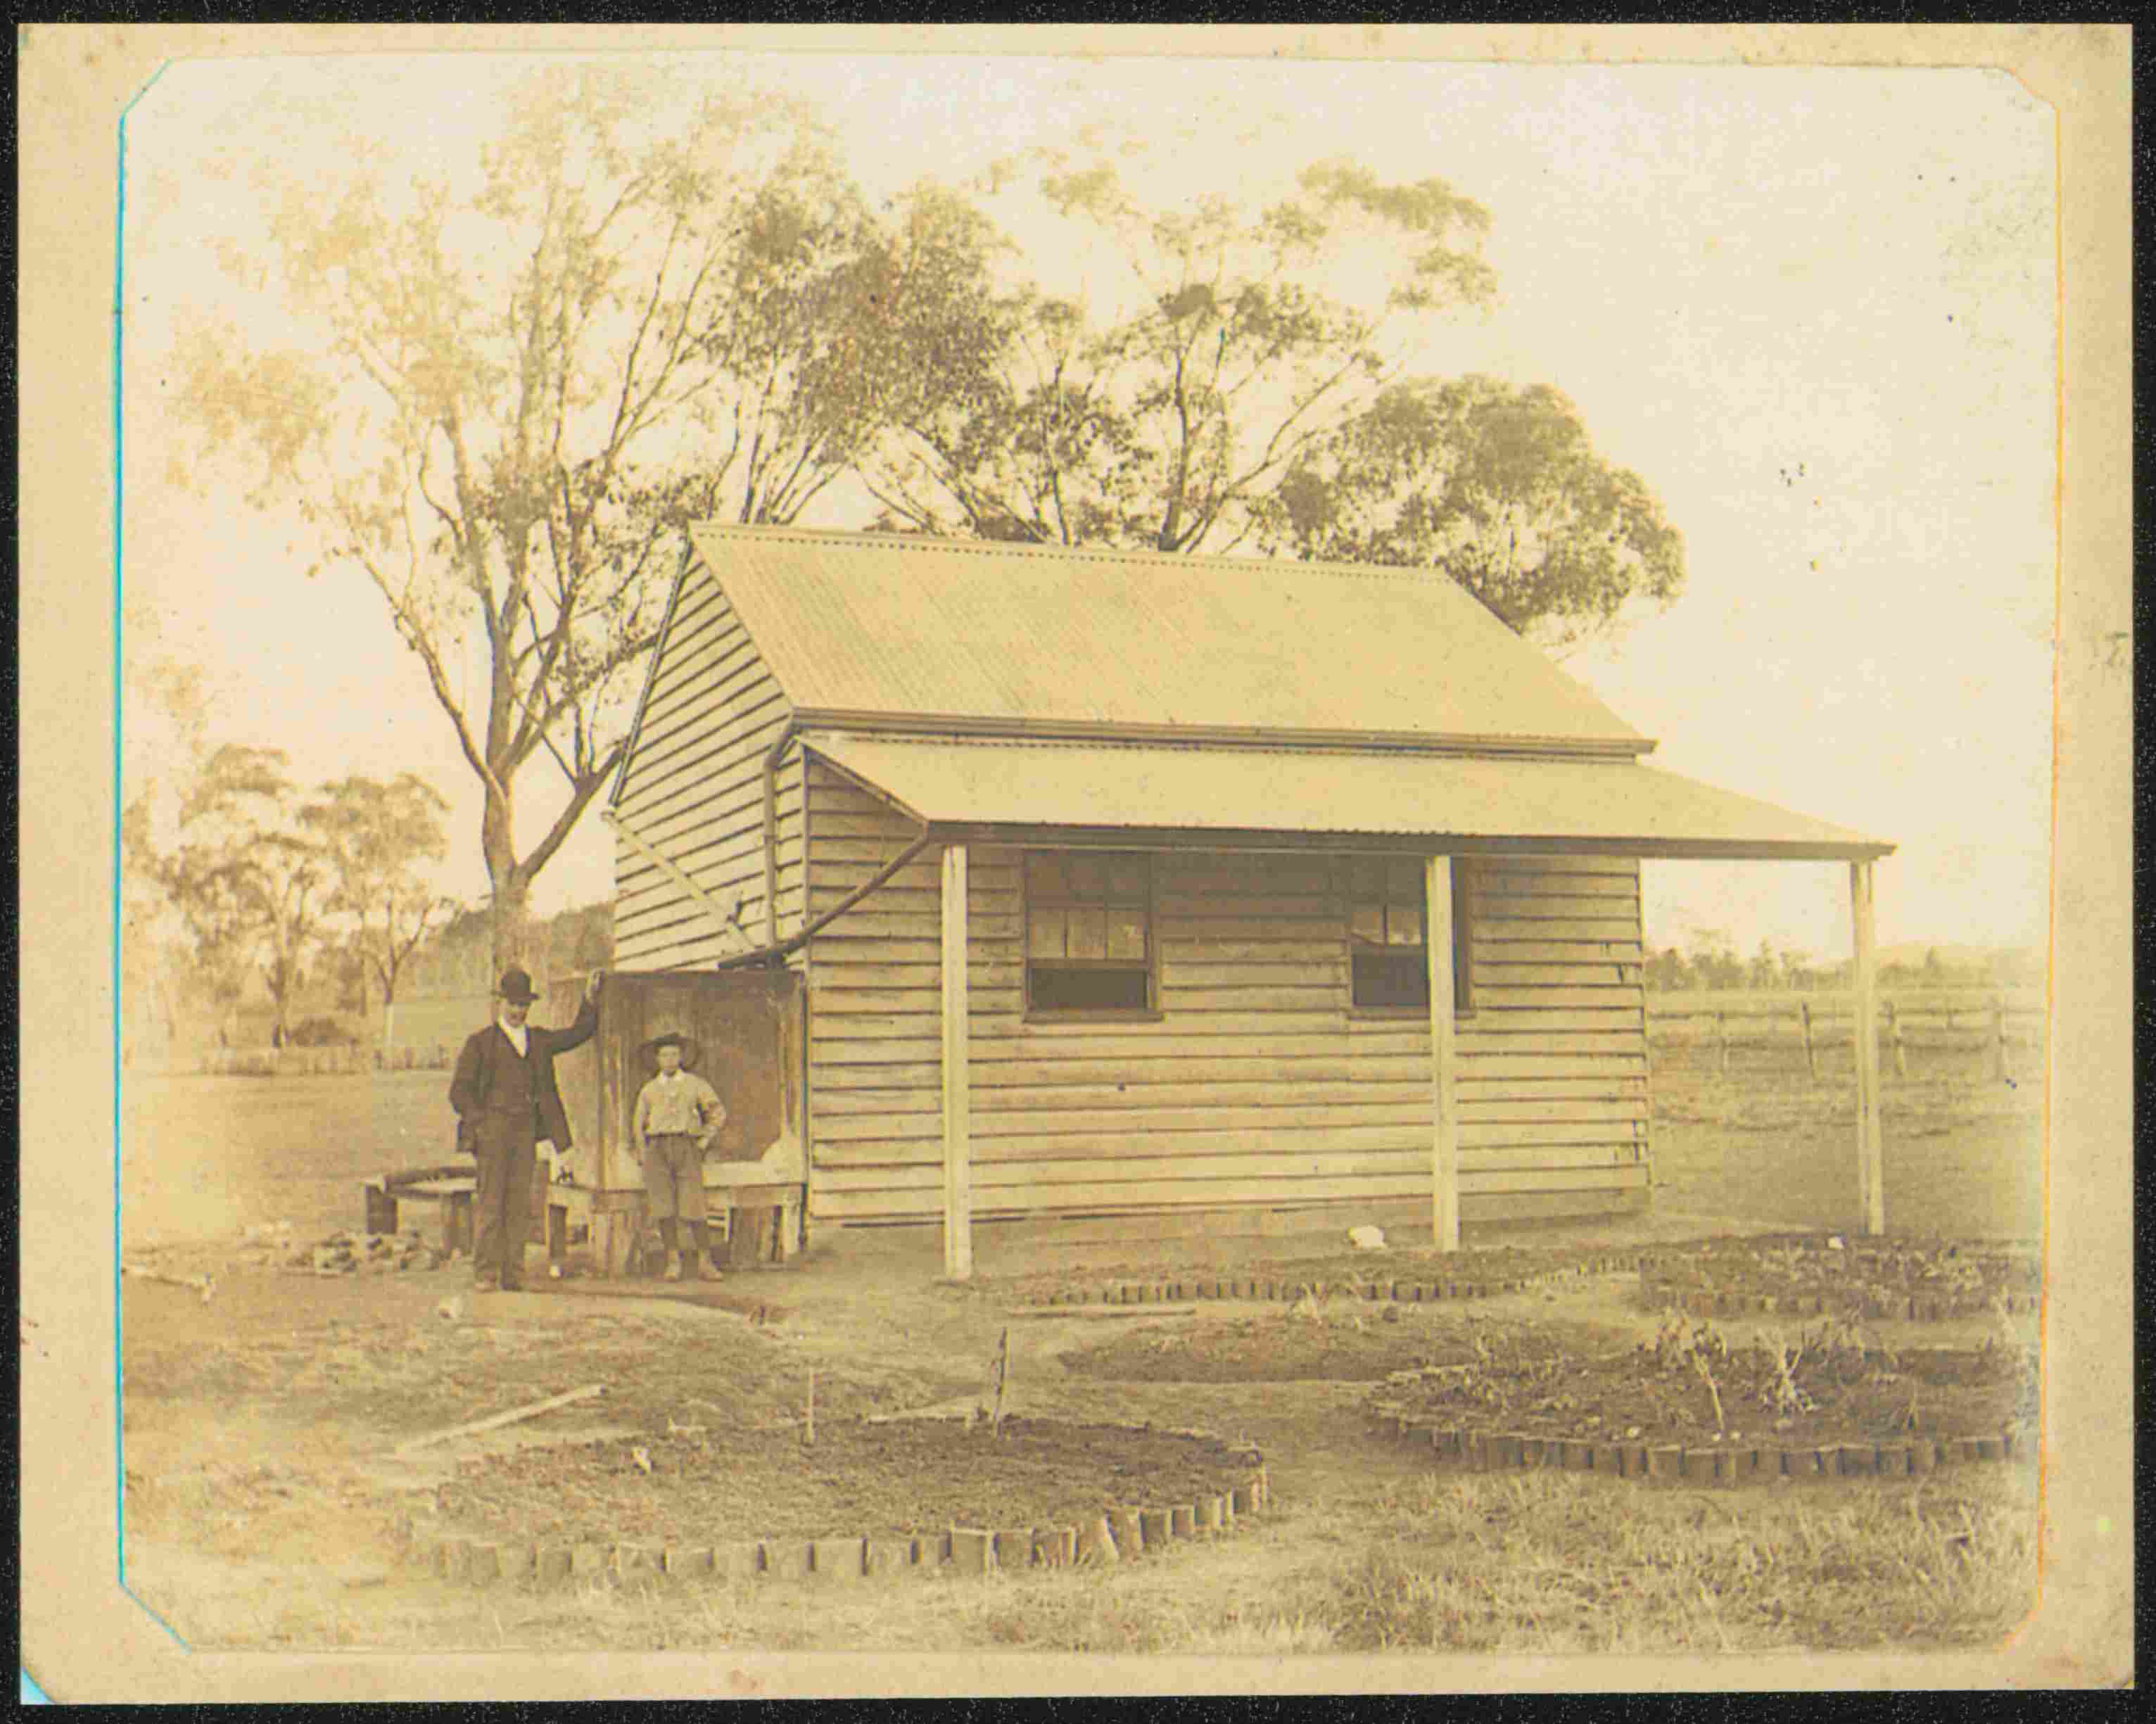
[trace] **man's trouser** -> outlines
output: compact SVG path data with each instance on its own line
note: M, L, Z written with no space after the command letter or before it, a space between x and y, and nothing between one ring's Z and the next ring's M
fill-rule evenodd
M500 1278L504 1285L513 1285L521 1280L524 1250L531 1224L536 1158L533 1138L528 1133L502 1130L491 1121L483 1121L480 1129L474 1214L474 1267L476 1279Z

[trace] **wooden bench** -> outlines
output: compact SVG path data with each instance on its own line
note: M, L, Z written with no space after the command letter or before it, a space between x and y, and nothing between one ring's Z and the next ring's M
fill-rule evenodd
M806 1181L797 1174L789 1146L778 1146L759 1162L707 1162L704 1171L708 1209L727 1240L729 1260L737 1264L790 1259L799 1248ZM563 1264L572 1244L588 1242L597 1273L612 1277L630 1274L644 1252L646 1230L642 1188L608 1188L547 1183L545 1237L550 1264ZM366 1232L382 1234L398 1231L401 1205L415 1203L440 1208L439 1249L470 1257L474 1247L471 1217L476 1176L467 1164L408 1170L367 1180L362 1188Z

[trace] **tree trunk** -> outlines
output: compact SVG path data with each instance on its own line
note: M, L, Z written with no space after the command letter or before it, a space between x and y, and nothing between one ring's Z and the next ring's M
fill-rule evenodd
M512 803L506 792L510 782L506 761L497 762L495 770L505 791L487 789L482 818L482 846L492 893L490 916L492 969L490 985L510 966L527 966L529 875L519 866L515 854Z
M496 978L511 965L529 968L529 880L521 870L513 867L493 875L493 893L490 917L493 977Z

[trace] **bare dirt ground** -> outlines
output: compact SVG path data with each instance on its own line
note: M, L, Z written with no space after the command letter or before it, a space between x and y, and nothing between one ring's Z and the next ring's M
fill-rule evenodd
M1079 1309L1019 1316L1044 1286L1141 1272L1341 1260L1339 1236L1088 1249L980 1230L973 1285L942 1284L938 1241L900 1230L820 1231L798 1262L691 1290L572 1280L474 1296L462 1265L342 1277L281 1273L234 1248L242 1228L287 1219L300 1240L358 1224L358 1181L385 1168L440 1160L439 1073L341 1079L140 1080L131 1084L122 1177L124 1255L177 1275L214 1275L213 1296L134 1277L121 1285L126 1585L188 1643L207 1646L1006 1646L1130 1650L1316 1650L1391 1634L1437 1608L1412 1587L1357 1629L1341 1589L1361 1587L1373 1528L1453 1515L1459 1487L1433 1480L1430 1460L1378 1432L1364 1410L1377 1364L1361 1337L1399 1326L1340 1305L1327 1376L1103 1375L1084 1366L1090 1350L1206 1332L1231 1352L1281 1311L1224 1301L1186 1314ZM445 1584L395 1565L392 1530L400 1516L472 1506L488 1480L542 1481L552 1456L614 1455L693 1426L721 1454L726 1432L790 1436L803 1413L811 1371L821 1428L899 1412L958 1415L986 1403L1004 1333L1010 1348L1004 1408L1012 1418L1202 1430L1263 1454L1280 1510L1227 1540L1093 1581L1014 1576L986 1590L928 1578L847 1596L770 1581L665 1601L586 1591L506 1597ZM1470 1247L1586 1255L1791 1225L1840 1226L1846 1131L1695 1124L1717 1147L1686 1149L1681 1121L1658 1151L1670 1182L1652 1213L1619 1224L1474 1234ZM1475 1303L1477 1319L1523 1332L1559 1324L1621 1341L1655 1332L1631 1275L1582 1275ZM1927 1209L1925 1228L1989 1237L2028 1233L2019 1172ZM604 1395L531 1421L399 1455L411 1438L597 1383ZM1600 1482L1559 1480L1469 1490L1494 1515L1602 1512L1537 1496ZM2030 1483L1979 1484L1972 1513L1996 1514L2011 1557ZM1876 1326L1888 1345L1974 1345L1989 1322ZM1625 1650L1642 1626L1597 1622L1525 1644ZM1763 1613L1762 1644L1851 1631ZM1498 1633L1476 1608L1428 1629L1450 1644ZM1920 1139L1981 1169L1992 1152L1981 1126L1966 1138ZM1760 1197L1714 1213L1677 1207L1677 1193ZM665 1521L661 1480L642 1475L644 1526ZM1707 1633L1696 1601L1676 1600L1670 1634ZM1965 1638L1968 1621L1917 1622L1906 1634ZM1955 1525L1938 1536L1949 1552L1974 1537ZM1738 1346L1758 1325L1722 1325Z

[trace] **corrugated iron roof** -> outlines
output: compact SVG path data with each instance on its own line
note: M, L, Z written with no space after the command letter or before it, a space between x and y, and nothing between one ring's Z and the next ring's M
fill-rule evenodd
M1892 844L1635 762L1480 758L1415 753L928 740L811 733L803 740L839 767L884 792L924 821L957 826L1081 827L1190 832L1281 833L1584 844L1639 855L1854 859L1887 854Z
M806 711L999 721L1290 733L1378 733L1476 742L1532 741L1636 752L1653 746L1450 580L1424 571L1332 565L702 525L692 536L794 707Z

